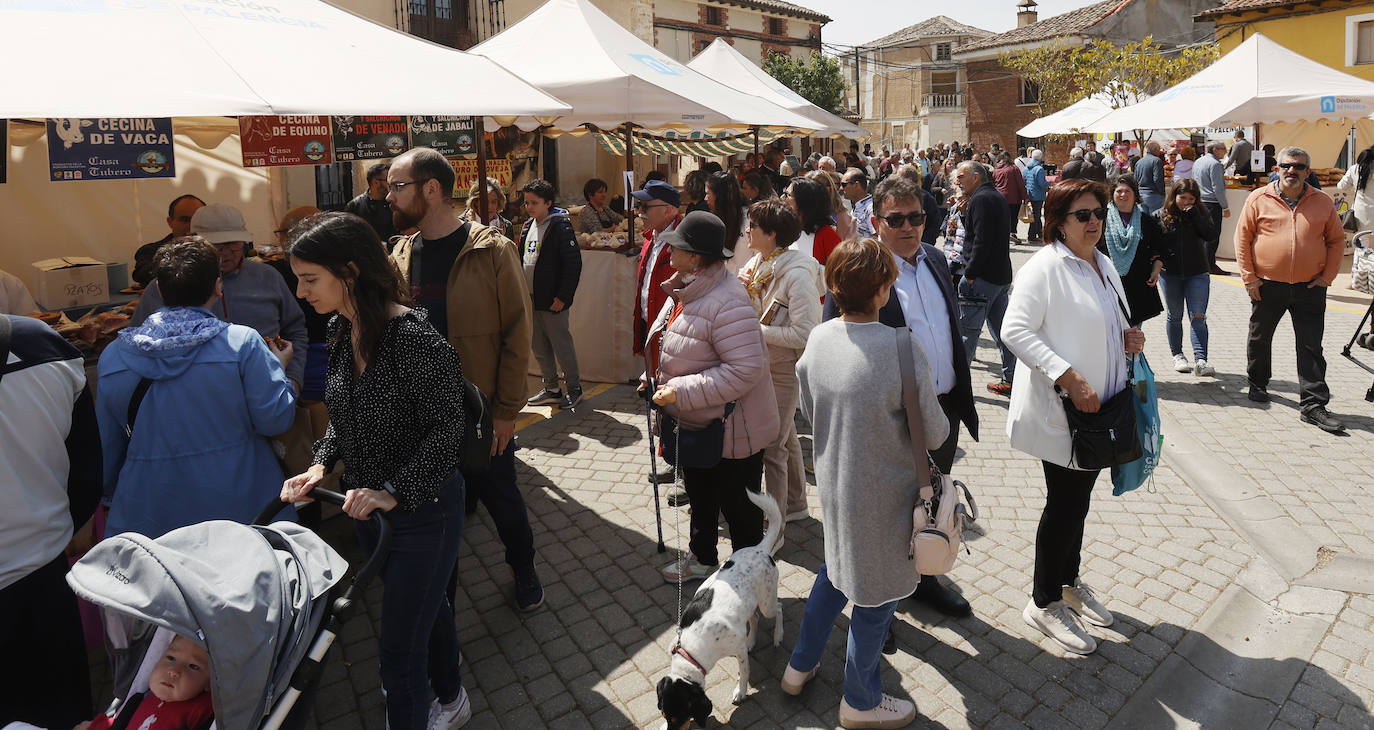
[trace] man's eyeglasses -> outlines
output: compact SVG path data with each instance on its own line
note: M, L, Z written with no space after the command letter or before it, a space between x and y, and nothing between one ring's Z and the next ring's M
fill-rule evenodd
M890 228L898 229L902 227L904 222L909 222L912 227L915 227L923 225L927 217L926 213L920 211L905 214L897 213L879 218L886 223Z
M842 181L842 186L846 186L854 184L863 184L863 178L856 178L846 181Z
M1108 211L1106 207L1101 207L1094 209L1081 209L1070 211L1066 214L1072 217L1081 223L1087 223L1091 217L1095 217L1100 221L1105 221L1108 215Z
M1287 170L1292 169L1298 171L1305 171L1309 169L1309 165L1304 163L1288 162L1280 162L1277 166L1281 169Z
M649 204L641 202L637 202L635 205L635 209L642 212L645 212L653 208L662 207L674 207L663 203L653 204Z
M408 186L416 184L422 184L430 179L416 179L418 180L389 182L387 184L390 190L397 191L399 192Z

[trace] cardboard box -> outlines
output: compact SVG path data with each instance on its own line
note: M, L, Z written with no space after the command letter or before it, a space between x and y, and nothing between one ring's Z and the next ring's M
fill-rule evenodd
M44 309L53 310L101 304L109 301L109 276L106 264L88 257L63 257L34 262L36 287L34 291L35 298Z

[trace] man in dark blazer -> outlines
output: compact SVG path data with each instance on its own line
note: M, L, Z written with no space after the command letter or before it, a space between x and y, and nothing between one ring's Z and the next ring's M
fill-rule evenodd
M958 310L950 274L943 253L932 245L921 243L926 217L921 187L899 174L880 182L873 194L873 225L879 239L898 261L899 275L887 302L879 312L879 322L891 327L910 326L924 347L941 407L950 423L949 438L939 447L929 453L940 471L950 474L958 442L959 422L963 422L973 440L977 440L978 419L972 394L970 372L958 325ZM962 596L939 583L935 576L923 576L913 598L947 615L959 617L971 615L970 606ZM831 297L827 300L823 319L832 319L840 315Z

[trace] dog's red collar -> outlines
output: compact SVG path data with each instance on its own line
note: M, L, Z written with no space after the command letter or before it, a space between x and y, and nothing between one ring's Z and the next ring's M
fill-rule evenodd
M672 653L682 657L705 676L707 672L702 665L693 658L681 645L674 646L674 648Z

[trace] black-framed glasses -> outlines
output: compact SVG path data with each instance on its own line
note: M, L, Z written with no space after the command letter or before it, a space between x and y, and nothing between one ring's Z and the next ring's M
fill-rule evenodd
M896 229L901 228L904 222L909 222L911 226L915 227L923 225L927 218L927 214L923 212L918 211L905 214L897 213L880 217L889 227Z
M634 206L636 210L643 212L658 207L674 207L665 203L650 204L642 202L636 202Z
M853 184L862 184L865 180L862 178L855 178L850 180L842 182L842 186L847 186Z
M390 190L397 191L402 191L405 187L416 184L422 184L433 178L426 178L424 179L418 179L410 181L406 181L388 182L387 184Z
M1288 162L1280 162L1277 166L1281 169L1287 170L1292 169L1298 171L1305 171L1309 169L1309 165L1304 163Z
M1108 215L1108 210L1105 206L1094 209L1081 209L1070 211L1066 214L1072 217L1081 223L1087 223L1091 217L1095 217L1100 221L1105 221Z

